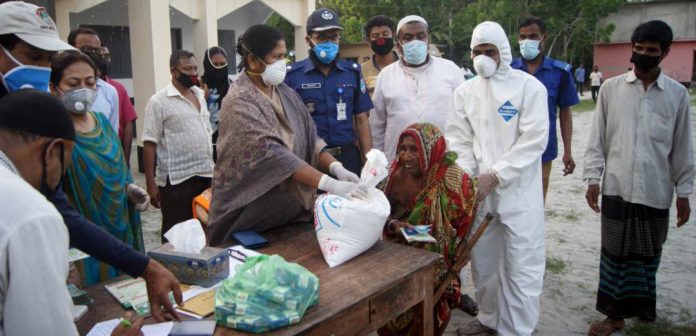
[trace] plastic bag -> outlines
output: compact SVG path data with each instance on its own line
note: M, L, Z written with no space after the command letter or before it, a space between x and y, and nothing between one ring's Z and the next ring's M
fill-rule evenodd
M220 325L239 330L256 333L260 333L297 323L303 316L308 307L312 306L318 302L319 294L319 279L305 268L295 263L289 263L277 255L261 255L248 258L245 263L239 266L234 277L223 280L223 285L215 290L215 321Z
M388 162L385 155L381 151L373 149L366 155L367 160L361 173L360 185L369 187L369 200L351 199L329 194L320 195L315 202L314 215L314 223L318 241L325 259L330 267L335 267L355 257L373 246L381 236L384 224L390 213L390 205L383 192L375 188L388 174Z

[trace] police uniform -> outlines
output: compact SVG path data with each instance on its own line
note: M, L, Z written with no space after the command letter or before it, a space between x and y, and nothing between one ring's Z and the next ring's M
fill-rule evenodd
M336 60L327 77L314 64L311 57L288 66L285 83L295 90L300 96L307 107L315 122L318 134L328 145L327 150L344 164L345 168L359 175L361 164L360 151L355 147L356 135L353 128L353 116L360 113L366 113L374 107L370 98L358 64L352 61Z
M533 75L544 84L548 93L548 100L549 120L550 124L549 131L548 144L546 149L542 156L542 163L550 162L558 156L556 125L556 118L558 109L572 106L578 104L579 100L571 71L571 66L564 62L543 56L542 64L538 67ZM511 63L512 68L528 72L528 68L525 62L521 58L517 58Z

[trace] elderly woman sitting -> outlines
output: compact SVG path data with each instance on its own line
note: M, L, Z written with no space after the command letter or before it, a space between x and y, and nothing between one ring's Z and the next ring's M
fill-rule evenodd
M411 124L400 135L397 147L397 157L393 163L384 190L391 205L391 215L387 221L385 229L386 238L396 242L422 248L442 255L436 267L434 277L435 289L441 285L454 261L456 248L461 240L468 232L472 225L475 202L475 186L471 179L455 162L457 158L456 153L447 151L445 139L438 127L428 123ZM456 278L451 282L439 301L434 304L435 312L435 334L440 335L445 330L451 314L451 308L459 305L460 295L460 280ZM415 314L409 310L379 330L379 335L409 335L414 324ZM399 230L404 227L410 227L416 225L431 225L430 234L438 241L434 243L407 243Z

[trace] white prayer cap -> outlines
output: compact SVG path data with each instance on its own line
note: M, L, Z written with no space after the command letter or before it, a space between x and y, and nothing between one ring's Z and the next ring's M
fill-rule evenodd
M398 34L400 30L405 24L413 22L419 22L423 23L426 27L427 29L428 25L428 24L426 20L422 17L417 15L408 15L400 20L397 25L396 33Z

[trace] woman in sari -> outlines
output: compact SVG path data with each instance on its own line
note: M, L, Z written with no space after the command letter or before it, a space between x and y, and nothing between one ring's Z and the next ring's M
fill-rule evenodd
M72 163L67 168L64 189L72 205L84 216L119 239L140 251L144 251L140 216L136 209L145 210L149 201L146 192L134 184L131 174L125 162L117 133L113 130L105 116L91 111L91 106L96 96L96 67L90 58L78 51L68 51L57 54L52 60L50 87L52 94L62 99L71 116L76 132L76 141L72 156ZM89 257L76 265L83 277L82 282L86 286L118 276L119 272L115 268Z
M385 226L385 235L388 240L417 247L440 254L442 258L437 263L434 276L434 287L438 288L443 282L456 257L455 252L459 243L468 233L472 225L475 202L475 187L473 181L455 162L457 158L456 153L447 151L444 136L436 126L428 123L411 124L401 133L397 147L397 156L390 169L390 174L384 188L385 193L391 204L391 214ZM449 321L452 308L459 306L460 296L460 282L457 275L449 284L439 301L434 303L435 334L439 335L443 333ZM414 326L416 317L412 309L392 321L378 331L380 336L395 335L410 335ZM414 225L430 225L430 235L436 239L437 243L407 243L400 232L400 228L416 226Z
M297 93L283 82L286 70L286 46L281 32L267 25L256 25L249 28L240 38L237 44L237 51L242 58L239 68L241 74L223 101L219 122L218 159L214 170L208 229L209 245L214 246L232 241L232 233L249 229L259 232L278 226L294 222L311 222L310 210L317 189L345 197L366 195L365 191L357 186L358 176L345 169L333 156L322 150L326 144L317 134L315 125L306 107ZM330 177L322 172L329 172L338 179Z

